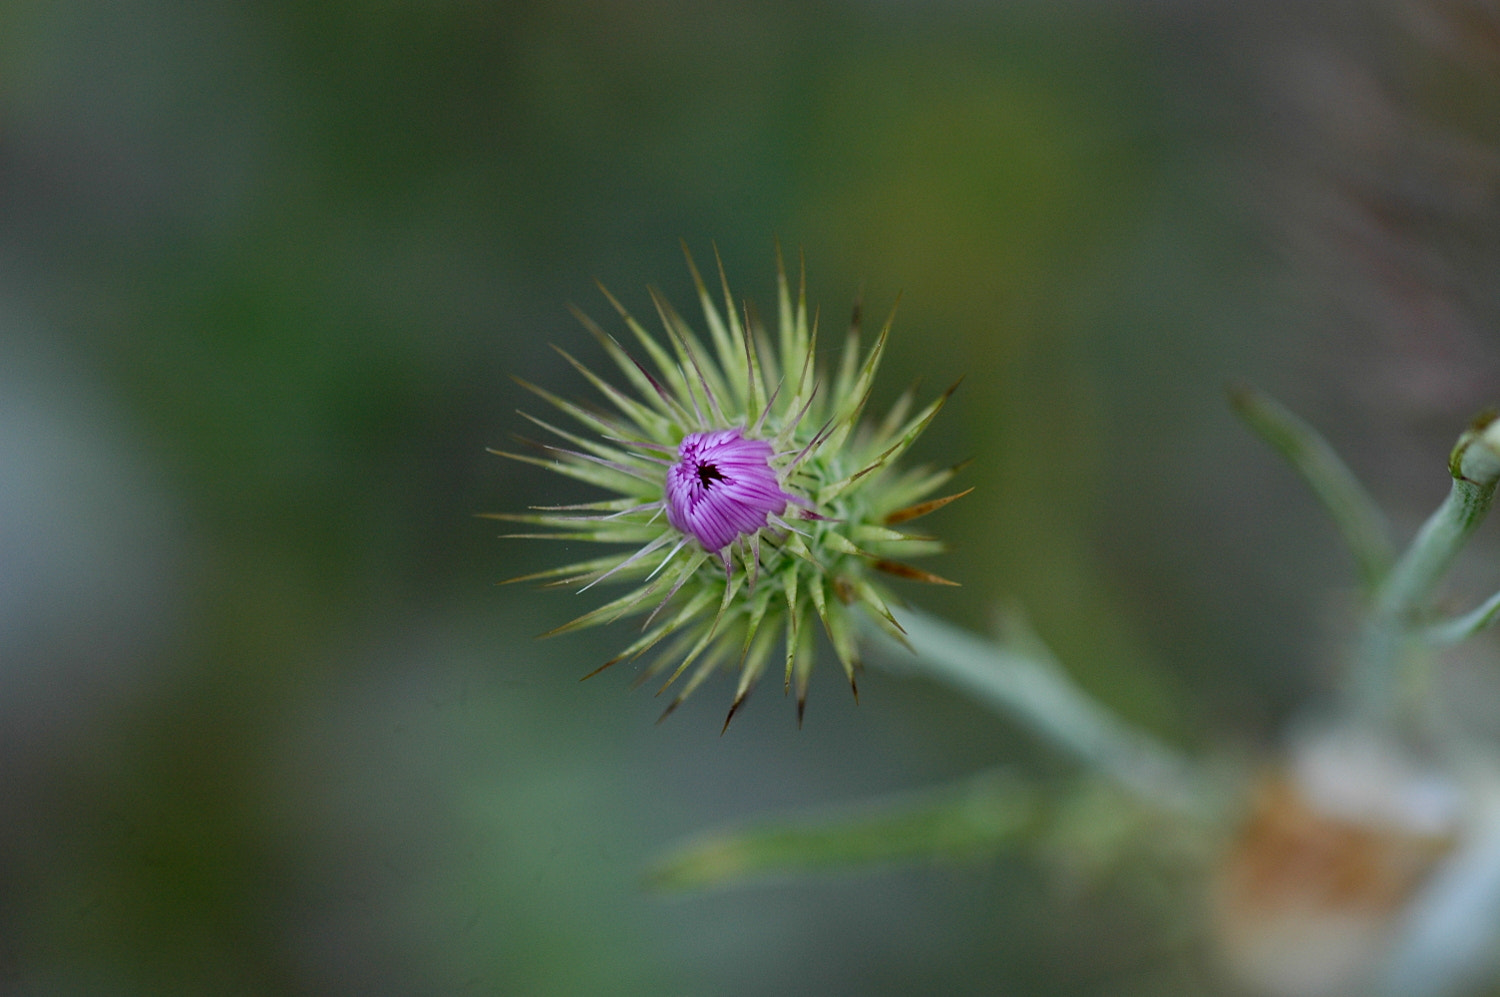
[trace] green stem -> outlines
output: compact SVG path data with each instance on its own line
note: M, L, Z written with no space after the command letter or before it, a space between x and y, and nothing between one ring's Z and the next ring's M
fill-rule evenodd
M997 645L917 610L906 609L898 616L909 646L904 648L873 624L865 627L868 640L882 648L881 662L895 670L924 675L944 682L1029 727L1035 733L1156 806L1176 811L1202 811L1207 797L1192 764L1144 732L1124 722L1088 696L1054 660L1039 654L1025 654Z
M1418 532L1416 537L1377 587L1362 635L1353 690L1359 712L1378 723L1388 724L1396 719L1405 671L1423 661L1430 642L1423 640L1421 629L1432 593L1475 528L1480 524L1491 506L1500 477L1500 425L1492 421L1476 426L1461 436L1449 460L1453 481L1449 495Z

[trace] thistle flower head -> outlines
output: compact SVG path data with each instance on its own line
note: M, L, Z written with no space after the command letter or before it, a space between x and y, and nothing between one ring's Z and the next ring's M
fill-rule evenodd
M627 583L630 590L555 630L552 635L643 614L641 634L595 673L617 662L652 655L639 681L666 674L662 692L693 668L663 718L723 663L735 664L740 675L726 726L781 646L785 689L796 686L800 724L814 655L816 616L853 687L859 662L853 613L862 613L900 640L903 632L888 608L893 599L876 573L940 584L954 584L903 562L905 558L941 549L935 540L896 528L968 492L929 499L957 468L898 470L895 463L925 429L953 389L913 413L910 391L876 424L862 421L891 322L867 349L862 346L858 307L832 377L819 366L817 318L808 319L803 279L794 300L778 252L778 328L775 342L749 308L737 309L720 265L722 311L688 255L708 336L707 344L659 294L651 292L666 338L658 340L605 291L635 342L629 349L575 309L632 390L622 390L559 350L608 402L607 409L582 406L522 380L521 384L569 417L584 433L522 414L564 444L534 443L537 454L503 454L597 486L612 497L579 505L534 507L528 514L491 517L545 528L525 536L628 545L628 549L519 578L587 590L600 583Z

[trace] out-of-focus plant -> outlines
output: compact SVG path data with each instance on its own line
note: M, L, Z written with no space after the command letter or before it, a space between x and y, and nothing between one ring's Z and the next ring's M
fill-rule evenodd
M1364 597L1336 705L1297 730L1278 757L1253 774L1226 758L1186 758L1085 693L1014 612L997 638L979 637L902 603L875 575L944 583L903 558L939 549L934 539L903 527L967 492L932 497L956 468L901 470L897 463L941 408L946 393L913 414L908 394L877 422L863 416L891 324L864 350L857 310L835 372L817 366L818 323L780 269L776 338L723 287L722 312L689 258L709 336L706 343L659 294L653 297L667 337L665 346L614 301L644 360L579 313L633 390L626 393L567 356L611 406L598 411L522 381L588 434L527 418L568 445L535 444L537 454L507 454L605 489L612 498L494 517L543 527L536 536L628 545L627 549L526 576L562 588L628 581L631 590L555 630L559 633L644 613L643 633L603 667L654 652L640 679L668 672L663 689L697 665L665 716L722 663L737 666L738 680L726 727L781 642L786 690L796 683L800 724L819 622L852 685L866 657L892 672L938 680L1028 729L1078 762L1078 778L1061 787L1004 767L926 792L710 832L669 852L650 875L661 889L717 888L749 877L1032 848L1088 872L1132 855L1198 885L1211 914L1196 931L1241 983L1267 995L1456 994L1494 976L1500 929L1500 747L1461 726L1432 692L1442 653L1500 618L1500 592L1460 616L1443 615L1434 596L1453 562L1492 504L1500 477L1500 419L1483 415L1460 436L1449 458L1450 494L1402 551L1363 486L1318 433L1272 400L1246 388L1231 393L1236 412L1291 463L1331 514L1358 567Z

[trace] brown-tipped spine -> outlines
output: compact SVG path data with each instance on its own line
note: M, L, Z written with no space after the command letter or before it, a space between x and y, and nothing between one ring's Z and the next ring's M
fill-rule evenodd
M608 661L584 675L578 680L581 682L585 681L599 674L622 660L619 656Z
M733 718L742 705L748 697L753 688L753 686L734 698L721 730L721 738L725 732Z
M960 492L946 496L914 504L888 514L883 521L885 525L891 526L924 516L940 509L948 504L973 492L975 488L971 487Z
M924 583L957 587L961 584L904 563L882 559L872 562L871 566L876 569L899 577Z

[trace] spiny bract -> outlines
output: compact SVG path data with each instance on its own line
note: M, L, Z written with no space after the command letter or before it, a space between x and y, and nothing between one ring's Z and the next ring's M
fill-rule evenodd
M761 676L779 639L784 648L784 688L796 685L800 725L814 656L815 613L857 695L856 609L900 641L903 632L887 606L893 599L871 570L929 583L954 584L900 560L941 549L935 540L895 528L968 492L928 499L958 468L897 470L895 463L929 424L953 388L913 415L910 390L876 423L860 422L891 327L888 319L870 349L861 350L858 305L831 382L817 364L817 317L808 322L803 276L794 303L778 251L778 335L775 345L750 308L736 309L720 263L721 312L688 254L712 349L654 289L650 292L667 337L665 347L604 290L650 363L641 362L587 316L573 309L635 392L620 391L562 350L558 350L610 403L608 412L576 404L521 379L517 381L595 435L582 435L521 414L570 446L531 443L542 455L503 454L597 486L617 497L580 505L540 506L525 515L493 514L492 518L544 526L553 532L509 535L630 545L636 548L513 579L586 589L599 582L630 582L633 589L543 636L603 624L636 612L647 614L641 635L603 667L657 651L639 682L670 670L662 692L693 665L697 666L662 716L670 714L720 663L737 662L740 677L725 726Z

